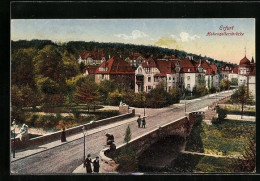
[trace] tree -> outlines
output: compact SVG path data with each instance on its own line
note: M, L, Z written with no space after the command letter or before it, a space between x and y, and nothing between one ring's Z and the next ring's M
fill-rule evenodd
M121 100L122 102L123 96L119 91L117 88L114 92L110 92L108 95L108 101L110 105L113 105L118 106L120 103Z
M126 144L119 154L116 160L119 164L118 170L120 171L118 172L134 172L136 170L138 163L134 150L131 147L129 143L129 142L131 139L131 131L129 125L128 126L126 130L124 141Z
M230 84L230 85L237 86L238 84L238 79L236 78L232 78Z
M108 100L109 102L108 98L109 93L111 93L118 89L118 88L117 84L113 81L109 80L103 80L105 81L101 81L98 86L100 94L101 96L102 94L102 98L101 98L103 103L106 104L108 104Z
M220 84L222 91L224 89L225 90L229 90L230 86L230 81L226 79L222 79L224 80L221 80Z
M79 86L76 88L75 99L77 102L87 104L89 108L90 105L94 105L94 110L95 112L95 107L100 101L100 96L98 90L98 85L94 82L93 82L88 79L88 80L84 82Z
M62 59L64 66L64 71L66 79L71 79L69 78L74 77L79 74L80 74L80 68L77 62L76 61L76 57L70 53L69 53L66 49L62 55Z
M51 45L48 45L43 48L43 49L39 51L37 56L34 59L35 74L40 75L51 78L52 80L57 82L60 84L65 84L65 75L64 64L62 60L62 57L60 53L56 47Z
M178 88L172 88L169 93L170 93L171 98L171 102L170 100L171 104L175 103L178 103L182 95L181 94L181 90Z
M20 86L23 85L27 85L27 84L32 87L35 86L34 77L34 70L33 59L35 55L36 57L37 51L37 50L33 48L30 48L26 49L20 49L11 54L11 80L12 84L15 84Z
M233 171L236 172L251 172L255 171L256 167L256 147L255 132L248 132L250 133L246 136L248 139L246 145L244 146L244 150L242 158L237 159L233 161L232 168Z
M240 86L236 92L231 96L231 99L233 103L241 104L242 113L241 115L241 119L243 115L244 105L247 104L251 104L253 101L253 97L251 93L245 85L241 85L243 86Z
M153 89L148 93L146 97L147 99L147 104L149 107L153 107L156 108L165 106L169 104L170 104L169 97L170 99L170 95L165 89L164 82L160 82L157 86L157 87Z

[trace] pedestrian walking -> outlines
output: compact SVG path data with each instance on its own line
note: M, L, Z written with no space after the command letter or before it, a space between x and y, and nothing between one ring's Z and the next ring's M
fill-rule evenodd
M61 133L61 137L60 135L61 142L66 142L66 136L65 129L64 127Z
M140 117L140 114L137 120L138 126L139 129L141 125L141 121L142 121Z
M143 117L142 122L142 128L145 128L146 123L145 118L146 117Z
M100 164L99 163L99 157L97 156L95 160L93 162L94 172L99 173Z
M86 172L88 173L92 173L91 162L92 164L91 156L92 155L88 154L86 159L84 163L86 168Z

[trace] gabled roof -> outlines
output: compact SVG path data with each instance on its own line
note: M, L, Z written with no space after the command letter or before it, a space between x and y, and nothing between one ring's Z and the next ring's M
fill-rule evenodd
M210 68L209 70L208 68L205 74L208 75L212 75L216 73Z
M220 71L229 71L227 72L232 73L233 69L234 69L232 65L230 64L227 64L223 65L221 68L220 66ZM225 69L228 68L228 70Z
M233 70L234 75L235 74L238 74L238 70L239 66L236 66Z
M84 69L84 71L83 72L89 71L87 72L90 74L95 74L96 71L98 67L98 65L87 65Z
M195 73L196 71L195 67L192 63L189 58L185 58L184 60L180 61L179 61L181 69L181 71L179 72L184 73Z
M173 61L169 60L165 60L161 59L162 60L156 60L157 68L159 69L160 73L166 74L175 73L175 66Z
M213 64L210 64L211 69L215 72L217 72L217 66Z
M108 60L105 60L99 67L96 71L95 73L98 74L134 74L134 71L130 65L121 58L117 56L114 56ZM100 71L99 68L107 68L107 70L105 71Z
M142 54L138 53L132 53L131 55L130 53L129 59L134 60L135 60L139 57L140 57L144 58Z
M153 58L151 57L149 57L142 65L142 67L157 67L155 62Z
M80 58L84 60L87 59L89 57L93 58L95 60L100 60L104 57L105 57L104 53L102 52L90 52L84 51L80 56L82 57Z

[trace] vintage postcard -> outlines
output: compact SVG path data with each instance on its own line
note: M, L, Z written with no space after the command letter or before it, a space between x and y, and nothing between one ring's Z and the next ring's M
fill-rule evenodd
M255 18L198 18L194 19L152 18L150 19L11 19L11 105L10 136L10 175L45 174L137 174L179 174L202 173L256 173L256 167L256 77Z

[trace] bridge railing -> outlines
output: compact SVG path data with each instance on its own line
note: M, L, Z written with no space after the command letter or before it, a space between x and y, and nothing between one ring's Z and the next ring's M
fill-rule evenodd
M130 117L135 116L135 109L131 109L129 113L116 116L100 120L91 122L86 124L84 124L70 128L69 127L66 131L65 129L66 135L67 136L82 132L82 127L84 126L87 128L85 129L90 129L94 128L108 124L116 122ZM19 149L27 148L33 146L42 144L58 140L60 139L60 136L62 131L56 131L58 132L51 133L41 136L24 141L20 141L20 139L16 138L15 141L15 148L16 150ZM14 138L12 138L11 141L11 151L13 148L14 142Z

